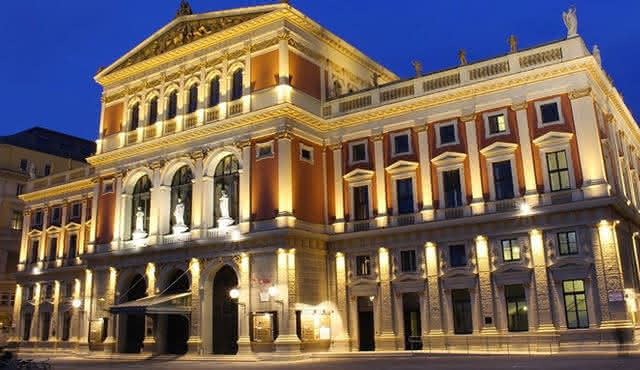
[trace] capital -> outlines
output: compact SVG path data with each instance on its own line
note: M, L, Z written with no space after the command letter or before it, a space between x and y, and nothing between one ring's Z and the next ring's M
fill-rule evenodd
M469 113L461 116L461 120L464 122L475 121L476 114L474 113Z
M591 87L587 87L585 88L577 89L570 92L569 94L569 98L573 100L588 96L591 94Z
M521 101L523 102L514 103L511 105L511 109L514 111L526 110L527 106L527 102L525 101Z

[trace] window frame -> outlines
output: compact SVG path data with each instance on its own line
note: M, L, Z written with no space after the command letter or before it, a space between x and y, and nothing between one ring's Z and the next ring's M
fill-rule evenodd
M439 148L447 146L452 146L460 144L460 137L458 129L458 119L441 122L434 125L435 130L436 142L436 147ZM442 143L441 138L441 129L448 126L453 126L454 132L454 141L445 143Z
M565 119L562 110L562 100L560 96L554 98L536 101L534 105L535 105L537 120L537 124L538 128L546 127L554 125L560 125L565 124ZM542 120L542 112L541 108L543 105L552 104L552 102L556 104L558 110L558 114L559 120L545 123Z
M502 157L500 158L492 158L491 160L487 160L487 165L490 166L490 184L493 186L490 186L490 194L491 200L496 201L512 199L518 198L519 192L518 185L517 174L515 166L515 161L512 155L507 158ZM506 162L509 162L509 166L511 173L511 198L504 197L498 200L498 187L495 168L496 164L502 164Z
M23 172L27 172L29 168L29 163L28 159L24 159L24 158L20 160L20 164L19 167ZM23 165L24 163L24 167Z
M350 221L366 221L371 219L373 215L372 199L371 188L371 181L363 181L365 182L349 183L349 189L351 204L349 215ZM356 219L355 210L355 202L356 188L362 188L367 187L367 213L368 217L365 219Z
M167 96L167 101L166 118L167 120L171 120L176 118L178 114L178 104L179 106L178 97L178 93L177 89L172 89ZM175 99L175 102L172 100Z
M502 259L504 263L515 262L520 262L522 259L522 248L518 239L514 238L512 239L504 239L500 240L500 245L502 253ZM505 251L505 242L508 242L508 246L509 252L510 257L507 259ZM517 259L513 257L514 253L514 246L517 250L518 257ZM515 246L513 245L515 241Z
M586 290L587 290L585 280L581 279L575 279L571 280L562 280L562 291L566 323L567 329L589 329L589 315L588 302ZM569 305L567 300L567 296L573 296L574 303L578 301L577 297L582 294L585 307L585 310L579 310L577 302L575 305L575 309L576 319L577 326L570 326L569 317ZM575 291L575 282L580 281L582 284L582 291ZM580 316L580 311L583 311L586 316L586 323L581 323ZM572 292L567 292L566 287L566 283L572 282L573 288Z
M365 254L361 255L357 255L354 257L355 261L355 266L356 274L354 274L358 277L362 277L371 276L372 274L372 259L371 255ZM363 271L361 267L362 264L360 259L363 259L362 263L366 261L364 261L365 258L367 263L366 273L363 273Z
M413 149L412 138L410 128L405 130L396 132L390 134L391 148L391 157L394 157L413 154ZM406 136L407 138L408 146L407 144L408 150L405 152L397 152L396 139L401 136Z
M544 157L545 161L547 178L549 182L549 188L550 192L556 192L570 190L573 188L571 179L572 175L569 169L571 165L568 158L569 156L566 150L558 150L544 153ZM559 164L557 169L551 170L549 164L549 158L552 154L555 157L556 162L559 163L558 157L558 153L562 152L565 158L566 168L560 168ZM552 175L558 173L558 178L560 182L560 188L556 189L553 188L553 182L551 181ZM562 181L562 172L566 172L568 179L568 184L565 186L563 186Z
M454 168L438 168L440 184L439 189L441 198L440 209L458 208L462 207L466 205L465 187L464 180L464 165L459 166ZM458 171L459 184L460 192L460 204L455 207L448 207L446 203L445 178L445 173L453 171Z
M522 288L523 296L508 296L507 294L510 289L509 288L515 286L504 286L505 310L507 318L507 326L508 332L524 332L529 330L528 319L528 308L527 289L522 285L514 285ZM514 327L511 316L509 310L509 303L515 303L516 309L516 313L515 315L519 322L521 319L526 326L527 327ZM520 311L520 304L524 301L524 308Z
M404 249L406 250L402 250L399 252L400 266L400 271L403 273L414 273L418 272L418 266L417 261L418 257L417 253L415 249ZM412 255L412 262L408 263L413 267L409 269L405 269L404 260L403 255L406 253L411 253Z
M101 195L103 196L105 195L114 193L114 180L112 179L108 180L104 180L102 186L102 191Z
M12 210L11 217L11 225L10 223L11 230L16 231L22 230L23 226L24 218L24 216L22 212L17 210Z
M229 97L231 102L242 99L244 95L244 68L238 68L231 72L231 81L230 92ZM239 85L237 87L236 85L238 82L236 79L239 75ZM238 89L238 91L235 90Z
M186 92L187 96L187 105L186 114L191 114L195 113L198 109L199 103L199 83L195 82L190 85ZM194 98L194 91L195 93L195 101Z
M449 267L454 268L460 268L467 267L469 264L469 258L467 255L467 249L465 244L449 244L448 246L449 260ZM463 254L464 260L464 264L454 264L452 251L455 249L453 248L462 250L465 253Z
M408 215L413 214L417 212L417 207L416 184L415 173L398 176L392 176L393 188L393 195L394 207L393 209L394 215ZM398 187L400 181L406 181L410 181L411 187L411 196L412 212L400 212L400 195Z
M255 144L256 148L255 153L256 151L256 161L257 161L268 158L273 158L275 157L274 148L274 142L275 141L271 140L269 141ZM267 147L269 148L269 152L270 153L261 155L261 148L265 148Z
M369 161L368 144L368 139L361 139L363 140L354 141L349 143L348 146L348 151L349 165L351 165L363 163L368 163ZM360 160L354 160L353 152L353 148L358 145L364 145L364 159Z
M507 136L511 134L510 127L509 114L508 116L509 110L505 108L499 110L495 110L488 112L483 113L483 117L485 132L485 138L490 138L498 136ZM501 115L504 117L505 130L494 133L491 132L491 127L490 118Z
M565 256L578 255L580 252L579 245L578 236L576 231L570 230L572 231L561 231L556 233L556 239L558 250L558 256ZM567 243L567 252L563 254L562 249L561 235L565 235ZM573 234L575 241L575 250L573 253L571 250L571 244L569 240L569 234Z
M300 161L309 163L310 164L314 164L314 149L313 147L300 142L299 145L299 157ZM310 157L308 158L304 158L303 153L304 151L308 151L310 153Z
M135 101L131 106L129 110L129 131L133 131L140 127L140 102Z
M158 122L159 112L159 108L158 101L159 103L159 98L158 96L154 96L149 99L148 106L148 114L147 125L152 125ZM154 106L155 103L155 108Z

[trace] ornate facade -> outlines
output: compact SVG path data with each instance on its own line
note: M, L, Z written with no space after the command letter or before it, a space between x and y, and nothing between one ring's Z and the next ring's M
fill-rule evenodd
M24 194L25 211L12 342L23 348L61 348L126 353L260 354L271 352L387 350L422 349L427 351L534 352L614 348L621 337L632 347L637 343L638 227L640 220L639 157L640 130L601 66L578 35L574 12L564 16L570 35L566 39L519 51L513 37L508 55L424 75L402 80L286 3L202 14L187 11L94 77L104 88L97 154L88 159L95 171ZM51 208L82 198L81 218L72 221L65 207L60 225L50 224ZM39 211L44 222L33 223Z

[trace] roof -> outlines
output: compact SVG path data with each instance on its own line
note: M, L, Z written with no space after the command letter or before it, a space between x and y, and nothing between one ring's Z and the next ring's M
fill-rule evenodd
M59 132L39 127L35 127L7 136L0 136L0 144L6 144L44 153L60 157L67 158L78 161L86 162L86 158L95 153L96 149L96 145L94 142L84 139Z

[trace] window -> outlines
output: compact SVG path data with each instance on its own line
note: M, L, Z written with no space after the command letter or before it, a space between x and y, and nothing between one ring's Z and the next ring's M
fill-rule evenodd
M179 201L182 201L184 208L183 221L186 226L190 226L191 224L192 185L193 175L190 168L185 165L176 172L172 180L171 191L171 213L173 213ZM175 217L171 217L171 225L175 225Z
M307 162L312 163L313 163L313 148L309 146L302 144L300 144L300 159Z
M187 113L192 113L196 111L198 106L198 91L199 85L196 83L191 86L189 90L188 111Z
M209 97L209 107L214 107L218 105L220 101L220 81L219 77L215 77L215 78L211 80L210 84Z
M172 119L176 117L177 113L177 91L173 90L170 94L168 100L167 120L168 119Z
M569 280L567 281L563 281L563 290L567 323L567 328L571 329L580 328L589 328L587 306L584 285L584 280Z
M451 267L461 267L467 265L466 250L465 245L453 245L449 247L450 257L450 263Z
M540 106L540 112L542 124L546 124L560 121L560 116L558 108L558 105L555 101L550 103L542 104Z
M67 311L63 313L62 336L61 338L63 342L65 342L69 341L70 336L71 320L72 316L71 312Z
M24 189L25 185L23 184L18 183L16 187L16 196L19 196L23 194L24 193Z
M559 253L561 256L578 254L576 232L573 231L569 232L562 232L557 234L558 242Z
M68 259L72 259L76 258L77 248L77 240L78 238L76 234L72 234L69 238L68 256L67 257Z
M453 307L454 321L454 334L469 334L473 332L472 321L472 315L470 295L468 289L452 289L451 294Z
M503 254L503 262L520 261L520 247L518 242L515 238L510 240L502 240L501 242Z
M21 212L19 211L13 210L12 212L11 225L11 229L17 231L22 229L23 225L23 216Z
M73 293L74 283L71 281L67 282L66 282L64 286L63 294L65 298L71 298L73 297Z
M81 204L79 203L74 203L71 208L71 218L73 219L77 219L81 217Z
M4 293L0 294L0 306L7 306L9 305L9 301L10 295L7 293Z
M570 189L571 187L569 179L569 173L566 152L564 150L556 152L548 153L546 155L548 169L549 179L551 191L558 191Z
M48 341L49 339L49 333L51 322L51 313L49 312L45 312L41 313L41 319L40 323L41 327L41 338L40 336L41 341Z
M273 143L271 140L270 142L257 144L256 157L257 159L261 159L265 158L272 157L274 156L273 149Z
M20 164L20 168L21 170L26 172L28 168L28 160L24 159L21 159Z
M528 309L526 300L524 287L521 285L514 285L512 286L505 286L505 296L507 308L508 328L509 331L528 331Z
M337 80L333 82L333 86L334 96L337 97L341 95L342 93L342 87L340 83Z
M367 184L362 186L358 186L353 188L353 196L354 200L353 209L353 219L357 221L368 220L370 216L369 213L369 203L368 188Z
M510 199L514 198L514 191L512 173L511 163L510 159L505 161L497 162L493 163L493 173L495 189L495 194L496 200Z
M52 166L50 164L46 164L44 167L44 175L45 177L51 175Z
M404 133L402 134L392 135L393 147L393 155L408 154L411 152L410 140L409 139L409 134Z
M25 341L29 341L32 322L32 314L28 313L24 313L23 323L24 327L23 328L23 340Z
M239 176L240 166L238 161L234 155L228 155L221 160L217 166L214 175L214 215L215 225L220 226L219 220L222 218L231 219L236 224L239 220ZM221 207L223 202L226 202L227 206ZM226 214L222 214L223 210Z
M38 258L39 242L38 240L33 240L32 243L30 261L31 264L36 263Z
M404 272L413 272L417 271L416 260L416 254L415 250L407 250L405 251L401 251L400 255L401 263L401 271Z
M243 71L242 69L238 69L233 73L232 82L232 88L231 101L236 100L241 98L243 94Z
M460 178L460 174L458 169L455 170L445 171L442 174L443 180L444 196L445 208L456 208L462 206L462 198Z
M439 127L440 146L441 145L455 143L456 141L455 127L454 124L450 124L452 125L447 125Z
M109 194L114 192L114 186L113 181L105 181L103 184L103 190L102 194Z
M60 207L56 207L52 209L51 223L54 225L58 225L59 227L61 220L61 209Z
M406 179L396 180L397 193L398 209L398 214L407 214L414 213L413 185L411 177Z
M52 284L47 284L45 288L45 298L47 299L51 299L53 295L53 288Z
M138 128L139 124L139 111L140 111L139 107L139 103L135 103L131 109L130 114L130 130L135 130Z
M370 265L371 261L370 260L370 256L357 256L356 259L356 274L359 276L364 276L369 275L371 271L370 269Z
M152 98L149 104L149 118L148 123L149 125L154 124L157 122L158 114L158 97L153 97L155 98Z
M506 131L506 125L505 118L504 114L500 113L502 114L490 115L488 118L489 127L489 131L490 135L500 134L501 133L505 133Z
M55 236L54 238L51 238L50 242L48 258L49 261L54 261L57 257L57 248L58 240Z
M34 286L30 286L26 288L26 297L28 301L29 301L33 300L34 296Z
M36 211L34 217L34 227L42 227L43 221L43 215L42 211Z
M131 222L131 230L132 232L136 231L137 212L142 211L144 215L143 224L143 231L149 232L150 207L151 193L150 194L151 186L151 182L148 176L146 175L137 180L132 193Z
M350 163L354 163L365 162L368 160L367 151L367 146L366 142L359 142L350 144Z

